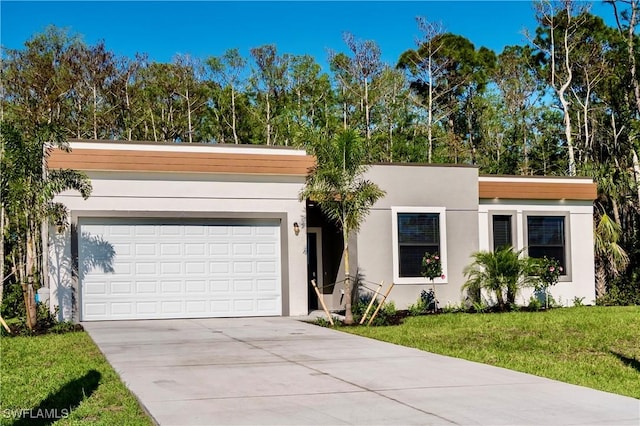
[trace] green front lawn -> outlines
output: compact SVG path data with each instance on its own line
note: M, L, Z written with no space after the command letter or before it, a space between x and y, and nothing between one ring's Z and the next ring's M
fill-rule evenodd
M95 423L107 425L148 425L153 424L88 335L84 331L64 334L53 334L30 337L2 337L0 343L0 424L51 424L50 416L63 417L54 424L61 425L83 423ZM27 414L20 417L19 410L26 410Z
M630 307L585 307L554 309L547 312L518 312L498 314L446 314L409 317L400 326L374 327L342 327L343 331L432 352L489 364L605 391L640 398L640 306Z

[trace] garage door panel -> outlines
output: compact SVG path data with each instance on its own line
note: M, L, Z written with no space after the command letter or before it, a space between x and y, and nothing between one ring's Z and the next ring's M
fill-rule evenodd
M159 228L153 225L138 225L133 228L134 232L133 232L135 236L139 236L143 237L146 236L150 236L154 237L157 236Z
M256 310L253 299L237 299L237 298L233 300L233 306L235 313L242 315L248 315L252 312Z
M206 294L207 290L206 281L202 280L197 280L199 281L187 281L186 284L185 288L185 292L187 295L198 294Z
M107 234L113 236L123 236L132 237L134 230L132 227L123 225L123 226L114 225L105 227L98 225L89 225L88 229L84 229L96 235Z
M154 294L158 292L157 284L159 284L155 281L136 281L135 284L136 292L137 294L141 294L145 293Z
M159 314L158 308L157 306L157 302L148 302L141 301L135 303L136 314L137 313L141 315L148 315L147 318L150 316L155 316Z
M160 284L160 291L164 294L172 294L170 293L178 294L182 293L182 283L179 281L161 281Z
M185 307L187 313L191 314L204 315L208 313L207 308L207 300L195 300L193 301L187 301Z
M116 295L120 294L129 295L133 294L133 287L132 283L127 281L122 281L124 282L111 282L111 294Z
M159 273L156 263L140 261L135 263L135 272L137 276L151 275L155 276Z
M192 256L204 256L205 254L205 244L203 243L185 243L184 246L184 251L185 255Z
M206 230L205 226L199 225L193 225L189 226L184 227L184 235L187 236L202 236L206 235Z
M230 281L228 280L214 280L210 281L210 288L211 292L229 292L230 290Z
M181 274L182 268L181 269L182 264L178 262L163 262L160 266L161 273L164 275L177 274Z
M133 307L131 302L112 302L110 305L112 315L119 316L127 316L133 314Z
M128 256L131 256L133 252L132 248L132 244L128 243L113 243L112 245L115 252L118 253L120 259Z
M257 284L256 286L259 291L264 292L270 292L275 293L278 291L278 287L279 283L274 279L259 279L257 280Z
M155 257L157 255L156 250L157 246L155 244L151 243L138 243L136 244L135 245L135 255L138 256L153 256Z
M161 243L159 244L160 248L160 255L163 257L180 256L182 253L181 249L181 245L178 243Z
M258 309L262 311L272 311L276 309L278 309L277 308L273 299L258 299L257 301Z
M105 295L107 287L106 282L102 281L97 281L99 282L86 282L85 284L84 291L85 289L84 294L91 295Z
M226 256L230 255L231 250L229 244L225 242L221 242L217 243L213 243L209 244L209 255L218 256Z
M253 272L253 262L249 261L233 261L233 270L234 274L252 274Z
M251 256L253 253L253 244L249 242L245 242L247 243L237 243L233 244L232 250L233 256Z
M80 224L80 234L88 236L79 240L79 261L89 265L81 276L81 316L84 321L97 320L151 318L175 318L274 315L281 315L280 229L278 224L269 225L181 224L126 223L127 219L91 219L92 223ZM87 242L100 240L112 247L116 255L110 260L112 272L106 274L103 267L92 267L97 256L94 245Z

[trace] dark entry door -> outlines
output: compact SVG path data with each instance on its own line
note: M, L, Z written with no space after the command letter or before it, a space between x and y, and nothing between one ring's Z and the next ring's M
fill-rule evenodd
M308 288L308 307L309 311L318 310L318 299L315 291L311 283L312 278L320 287L321 283L318 278L318 255L317 251L318 243L318 234L314 232L307 232L307 266Z

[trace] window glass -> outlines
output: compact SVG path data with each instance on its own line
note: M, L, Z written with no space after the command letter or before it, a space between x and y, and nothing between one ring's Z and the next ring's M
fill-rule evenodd
M549 258L554 258L559 262L563 269L562 275L565 275L567 270L566 263L565 230L565 216L527 216L528 251L529 256L535 258L541 258L545 256Z
M397 217L398 229L398 241L399 277L421 277L421 265L423 256L426 252L433 253L440 253L440 226L438 213L398 213Z
M492 215L493 227L493 247L494 251L498 250L505 247L514 247L512 236L512 217L509 215Z

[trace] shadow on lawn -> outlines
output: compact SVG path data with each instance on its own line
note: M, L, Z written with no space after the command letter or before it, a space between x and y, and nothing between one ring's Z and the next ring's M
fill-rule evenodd
M610 353L617 357L619 360L635 369L639 372L640 372L640 361L636 360L635 358L631 358L624 355L620 353L612 351L610 351Z
M85 399L90 397L99 385L101 374L95 370L91 370L83 376L69 382L65 385L42 400L38 406L34 407L30 410L25 410L21 413L16 413L17 419L14 421L13 426L35 425L49 425L62 418L68 417L73 409L74 409Z

